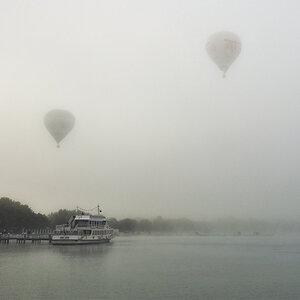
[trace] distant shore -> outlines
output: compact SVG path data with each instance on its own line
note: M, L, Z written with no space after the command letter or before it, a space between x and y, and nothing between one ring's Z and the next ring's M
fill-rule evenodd
M183 233L187 234L204 235L270 235L278 233L300 233L300 221L268 221L253 219L244 220L232 218L220 219L213 221L193 221L187 218L173 219L164 218L160 216L152 219L139 219L127 218L119 220L115 218L109 218L109 223L111 227L118 229L121 234L133 234L137 233L152 234L178 234ZM37 213L27 206L3 196L0 200L0 232L22 233L22 230L33 230L37 229L42 230L48 229L53 230L57 225L66 223L69 217L77 213L75 210L71 210L61 209L48 215Z

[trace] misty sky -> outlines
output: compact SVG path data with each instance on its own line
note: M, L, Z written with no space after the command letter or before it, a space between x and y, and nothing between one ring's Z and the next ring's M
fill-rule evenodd
M77 206L90 209L99 203L107 217L188 217L197 220L233 216L239 218L298 218L300 209L300 118L300 84L299 80L300 58L300 1L180 0L80 1L76 0L20 1L0 0L0 194L29 205L35 211L46 213L62 208L73 209ZM208 37L218 30L228 30L238 34L242 43L242 51L223 80L221 72L207 55L205 47ZM69 110L76 116L76 123L72 132L62 141L60 150L44 127L43 118L46 112L56 108Z

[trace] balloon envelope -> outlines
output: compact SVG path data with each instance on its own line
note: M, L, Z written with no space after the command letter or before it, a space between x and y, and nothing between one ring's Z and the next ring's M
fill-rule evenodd
M64 139L69 132L71 131L74 126L75 122L75 118L71 112L64 110L55 109L50 111L46 114L44 118L44 122L45 126L57 143L58 148L59 146L60 141Z
M238 36L231 32L222 31L216 33L209 37L206 45L206 49L209 56L224 73L224 77L226 72L231 65L241 52L241 42Z

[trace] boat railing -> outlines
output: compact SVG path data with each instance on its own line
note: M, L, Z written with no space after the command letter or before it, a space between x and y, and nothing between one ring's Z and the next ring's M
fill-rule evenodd
M77 232L63 231L56 231L55 234L58 235L79 235L81 234Z

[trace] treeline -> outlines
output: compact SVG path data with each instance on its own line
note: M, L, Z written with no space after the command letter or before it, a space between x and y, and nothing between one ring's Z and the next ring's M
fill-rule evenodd
M54 229L56 225L66 223L70 216L76 214L75 210L70 210L62 209L57 212L49 214L48 216L43 214L33 212L31 208L26 205L21 204L20 202L14 201L6 197L2 197L0 200L0 232L20 232L24 229L30 230L31 229L44 229L49 228Z
M193 221L186 218L174 219L167 219L160 217L158 217L152 220L145 219L137 220L128 218L119 220L112 218L109 223L113 228L118 228L120 232L129 233L165 233L169 234L176 233L183 233L203 235L251 235L285 233L300 233L300 221L285 221L281 220L275 221L268 221L253 219L244 220L232 218L221 219L210 221Z
M4 197L0 198L0 232L6 231L15 232L19 232L25 228L46 228L50 226L49 220L47 216L39 213L34 213L31 208L16 201L12 201L11 199Z
M119 229L120 232L126 232L130 233L135 232L147 233L158 232L162 233L164 232L168 233L177 232L193 232L199 229L199 225L194 222L188 219L183 218L181 219L165 219L161 217L158 217L152 220L146 219L135 220L137 219L126 218L118 221L117 219L113 218L109 219L109 223L111 227ZM201 228L206 231L205 225Z
M50 226L53 229L55 229L55 226L58 225L62 224L66 224L70 217L77 214L76 210L72 210L60 209L59 211L52 213L47 216L49 220Z
M263 234L286 233L300 233L300 221L266 221L253 219L243 220L231 218L208 221L193 221L186 218L174 219L167 219L160 217L153 219L137 219L127 218L119 220L113 218L109 219L110 226L117 229L121 232L126 233L168 233L189 233L202 235L231 234ZM56 212L46 215L38 213L34 213L28 206L4 197L0 199L0 232L8 231L11 232L20 232L24 229L44 229L49 228L54 229L57 224L65 224L71 216L77 213L75 210L70 210L62 209Z

